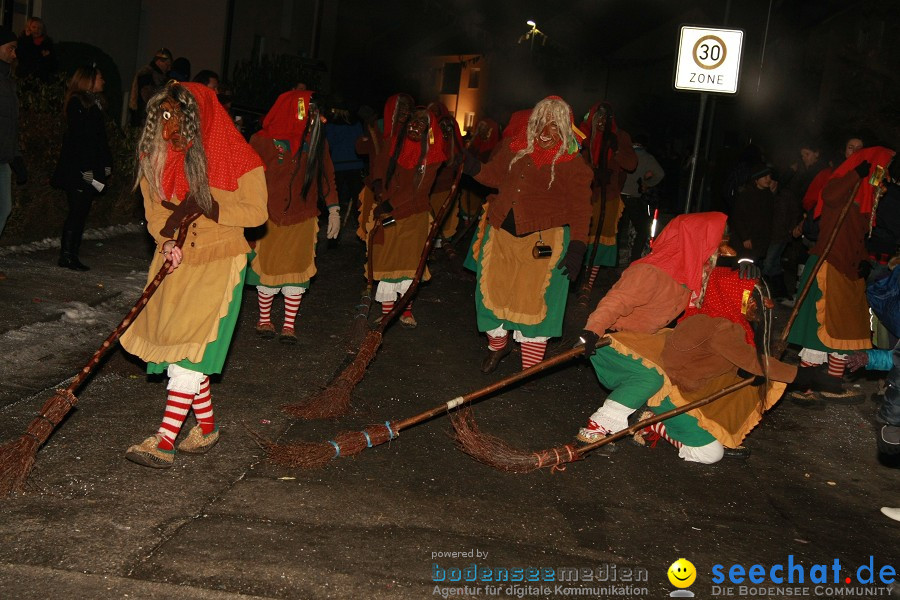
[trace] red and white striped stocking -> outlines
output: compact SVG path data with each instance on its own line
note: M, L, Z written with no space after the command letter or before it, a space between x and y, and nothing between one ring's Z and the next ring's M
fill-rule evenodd
M195 395L191 393L181 392L173 390L169 390L163 419L158 431L162 435L162 439L157 446L161 450L173 450L175 440L179 433L194 400Z
M271 324L271 309L274 297L274 295L265 294L261 291L258 290L259 321L260 325Z
M547 342L522 341L521 344L521 352L522 356L521 361L523 370L528 368L542 361L546 350Z
M661 438L665 440L675 447L679 449L683 447L683 443L673 439L667 435L665 424L662 422L658 422L646 428L656 434Z
M290 295L285 294L284 305L284 329L295 330L295 321L302 299L302 294Z
M215 430L215 422L211 398L209 377L207 376L202 380L200 392L194 396L192 407L196 419L204 435L208 435Z
M838 378L843 378L847 361L847 357L838 355L834 353L828 353L828 375Z
M406 305L403 311L402 316L406 317L410 317L413 316L412 313L412 307L413 303L411 299Z
M588 285L590 287L592 287L599 273L600 267L598 266L593 266L590 271Z
M489 344L489 351L499 351L505 348L508 341L509 335L507 331L504 336L493 336L489 334L487 335Z

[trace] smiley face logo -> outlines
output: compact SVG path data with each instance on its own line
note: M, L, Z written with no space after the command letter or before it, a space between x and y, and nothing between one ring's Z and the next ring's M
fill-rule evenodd
M695 581L697 572L693 564L685 558L678 558L669 568L667 572L668 578L671 584L677 588L686 588L692 585Z

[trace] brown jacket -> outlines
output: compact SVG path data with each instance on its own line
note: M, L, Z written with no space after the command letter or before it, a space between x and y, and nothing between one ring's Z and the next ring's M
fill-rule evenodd
M630 331L644 333L655 333L667 325L685 310L690 299L690 291L661 269L649 264L635 263L625 269L620 278L607 294L602 298L593 312L588 318L585 328L603 336L607 329L618 331Z
M687 318L678 324L668 337L661 355L662 367L671 380L682 392L690 392L703 388L708 381L740 368L756 375L763 375L755 348L746 342L744 329L736 323L723 318L714 318L700 313ZM770 357L768 363L768 377L775 381L790 383L796 376L797 368Z
M393 208L391 213L396 219L400 219L431 210L430 194L437 172L443 163L437 163L426 165L425 172L417 186L415 169L407 169L397 164L390 183L384 187L384 181L390 157L389 152L383 152L376 158L372 176L373 180L380 183L374 186L377 191L383 187L381 201L388 200Z
M299 152L292 157L286 156L279 162L280 155L271 138L255 134L250 141L250 145L261 157L266 167L265 177L268 194L268 210L269 220L280 226L292 225L318 216L318 183L313 181L305 199L300 196L309 155L305 152ZM323 154L324 161L322 166L326 185L325 202L328 207L338 204L338 197L334 177L334 169L326 142ZM299 169L296 167L299 159Z
M525 155L510 167L510 162L515 154L505 145L480 171L474 178L481 184L498 189L498 193L490 202L487 216L488 224L499 229L511 209L514 215L516 231L519 235L566 225L570 226L570 239L587 243L592 210L590 201L592 172L582 157L578 156L571 160L556 164L553 184L549 187L551 172L550 164L536 168L530 156Z
M238 178L238 188L233 191L210 188L213 197L219 204L218 223L202 216L193 223L183 248L183 263L188 264L202 264L247 253L250 249L244 237L244 228L259 226L266 221L266 193L263 167L257 167ZM145 178L141 182L148 230L157 242L159 251L167 240L160 233L172 211L164 207Z
M868 217L860 213L857 205L853 205L848 212L826 261L851 280L859 280L858 269L859 263L867 258L865 242L869 221ZM853 189L860 178L856 172L851 170L842 177L830 180L822 190L823 207L820 224L820 233L817 244L811 249L810 253L817 256L821 255L836 224L841 211L846 204Z

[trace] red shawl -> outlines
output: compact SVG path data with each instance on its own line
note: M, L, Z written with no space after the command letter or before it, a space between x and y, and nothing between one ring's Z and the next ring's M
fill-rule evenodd
M655 240L650 254L634 262L653 265L669 274L675 281L684 285L695 294L699 294L701 290L704 265L717 249L724 233L727 217L724 213L714 212L704 212L677 216L666 226Z
M314 92L310 91L288 91L279 96L272 107L263 119L262 128L257 134L276 140L287 140L290 145L291 153L295 154L300 147L308 118L311 98Z
M423 164L428 165L443 162L446 158L443 138L440 133L436 116L430 111L426 111L429 117L429 129L423 135L427 136L428 146ZM419 164L422 149L420 141L413 141L408 138L404 138L402 147L396 163L406 169L415 169Z
M207 175L210 187L233 192L238 186L238 179L246 173L263 165L261 159L236 129L230 117L220 103L214 91L200 83L185 82L178 84L185 87L196 99L199 109L201 124L201 138L208 165ZM170 145L168 149L162 179L163 192L168 199L175 197L182 200L186 197L189 188L184 169L185 152L176 150Z
M606 132L615 133L619 130L612 114L611 105L606 102L598 102L591 107L587 118L578 128L585 136L584 144L589 144L590 152L590 162L594 168L600 167L600 151L601 150ZM608 107L608 113L606 125L602 135L593 136L593 124L594 118L599 109L605 103ZM613 149L608 148L606 164L610 165L614 155Z
M412 98L407 94L399 93L388 98L385 104L384 111L384 121L382 137L386 140L391 139L395 139L399 132L394 130L394 120L396 108L400 98L405 97L408 101L410 108L414 106Z
M868 176L862 180L854 198L854 203L858 206L860 213L866 215L871 214L874 202L875 188L868 182L874 171L876 166L887 168L893 159L894 151L880 146L874 146L856 151L839 166L833 172L828 181L844 176L864 161L871 162ZM818 217L821 213L822 202L821 193L813 217Z

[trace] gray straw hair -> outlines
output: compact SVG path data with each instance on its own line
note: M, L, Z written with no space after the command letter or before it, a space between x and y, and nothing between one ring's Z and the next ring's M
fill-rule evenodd
M200 132L200 116L199 107L195 98L187 89L171 80L165 87L149 99L147 106L147 119L137 146L138 168L134 189L139 186L141 178L146 178L149 184L161 200L167 200L162 188L162 177L169 145L162 137L164 119L162 105L166 99L171 99L181 106L183 116L181 134L188 145L185 155L184 165L185 173L189 186L189 193L204 211L208 211L212 205L212 197L210 192L207 171L208 166Z

